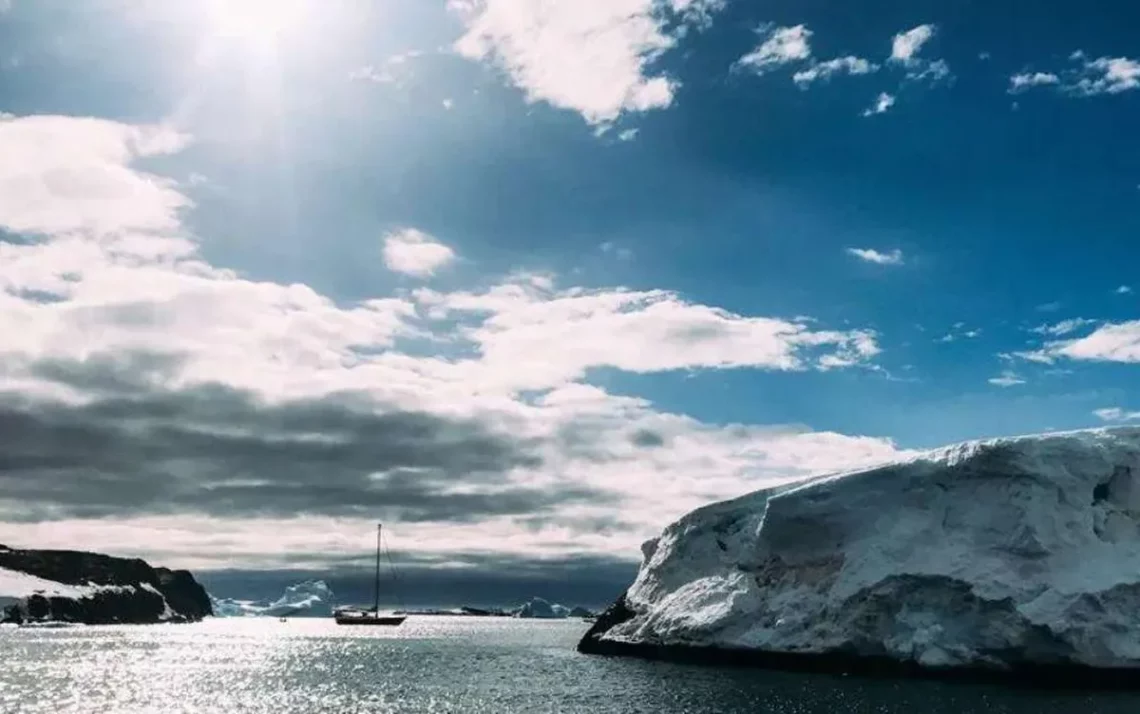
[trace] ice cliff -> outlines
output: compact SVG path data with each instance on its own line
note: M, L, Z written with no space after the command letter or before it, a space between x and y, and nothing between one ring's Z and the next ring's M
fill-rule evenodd
M198 620L212 612L209 597L189 572L152 567L142 560L117 558L88 552L18 549L0 546L0 621L27 622L40 620L78 622L90 624L180 622Z
M322 580L310 580L288 586L281 597L271 603L229 599L212 599L215 616L225 617L246 616L295 617L332 617L334 608L335 598L329 586Z
M643 563L633 585L600 618L578 647L583 652L661 657L728 659L768 665L850 670L863 666L874 669L1033 671L1140 667L1140 428L1120 428L972 442L924 453L907 461L757 492L690 512L643 546Z

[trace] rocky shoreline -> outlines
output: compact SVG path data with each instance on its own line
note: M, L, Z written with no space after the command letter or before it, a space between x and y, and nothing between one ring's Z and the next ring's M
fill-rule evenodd
M140 559L128 559L80 551L17 549L0 546L0 569L13 592L0 592L0 622L21 623L43 621L56 621L89 624L144 624L197 621L212 614L211 602L206 592L189 571L154 567Z

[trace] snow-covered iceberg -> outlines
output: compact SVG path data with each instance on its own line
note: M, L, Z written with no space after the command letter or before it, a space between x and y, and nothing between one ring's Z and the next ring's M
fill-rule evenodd
M335 598L331 589L324 580L308 580L287 587L281 597L269 603L245 600L211 598L215 616L222 617L253 616L284 617L332 617L335 606Z
M563 619L569 616L570 610L562 605L556 603L552 603L540 597L535 597L521 606L513 612L513 616L519 618L552 619Z
M971 442L925 453L903 462L762 491L692 511L643 546L643 562L635 581L578 645L583 652L738 661L842 670L875 669L1034 671L1140 667L1140 428L1121 428Z

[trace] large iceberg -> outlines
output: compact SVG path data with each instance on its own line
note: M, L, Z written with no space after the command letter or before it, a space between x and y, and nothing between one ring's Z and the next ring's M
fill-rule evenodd
M564 606L556 603L552 603L540 597L533 597L530 601L526 602L513 612L513 616L517 618L544 619L563 619L569 616L570 610Z
M287 587L281 597L269 603L245 600L211 598L215 615L221 617L256 616L281 617L332 617L335 603L335 598L332 591L324 580L308 580Z
M915 671L1094 672L1140 667L1140 428L1121 428L971 442L924 453L900 463L773 488L698 509L667 527L660 537L643 544L643 563L633 584L597 622L578 647L583 652L738 661L821 669Z

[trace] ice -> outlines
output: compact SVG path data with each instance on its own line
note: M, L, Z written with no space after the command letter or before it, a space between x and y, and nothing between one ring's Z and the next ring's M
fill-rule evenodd
M211 598L214 614L219 617L262 616L271 617L332 617L335 606L335 595L324 580L308 580L287 587L281 597L269 604L258 603L254 601L244 600Z
M1052 662L1099 666L1140 666L1140 428L1120 428L971 442L925 453L902 462L868 470L823 477L707 506L688 514L643 546L644 563L624 599L633 616L599 634L600 640L641 644L744 648L780 652L881 654L930 666L980 665L1001 668L1027 662Z
M569 616L570 610L562 605L550 602L540 597L534 597L515 611L514 616L520 618L553 619L561 619Z

